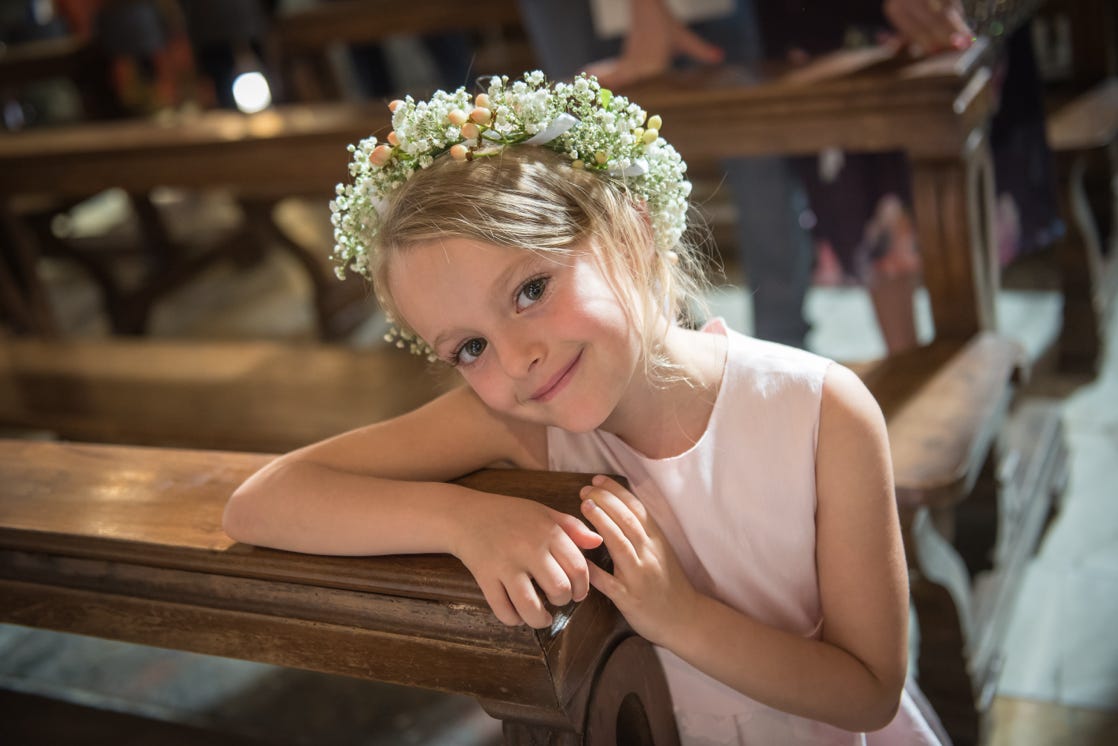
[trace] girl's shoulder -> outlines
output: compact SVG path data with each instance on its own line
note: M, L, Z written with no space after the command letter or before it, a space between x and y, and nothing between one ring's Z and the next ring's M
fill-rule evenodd
M787 378L791 381L807 382L817 389L821 386L824 378L834 362L827 358L806 350L752 337L732 329L720 318L714 318L703 327L704 332L722 334L727 337L727 375L752 379L760 385L771 385L783 378Z

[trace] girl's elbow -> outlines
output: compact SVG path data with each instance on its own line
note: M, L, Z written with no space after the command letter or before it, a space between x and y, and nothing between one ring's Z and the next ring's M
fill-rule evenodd
M857 730L864 732L871 732L883 729L894 720L900 708L903 692L904 682L903 676L899 682L891 683L883 682L872 702L864 714L865 721Z
M251 544L261 544L260 530L267 508L263 495L267 490L265 485L277 470L282 470L283 466L280 460L272 462L256 473L235 489L225 505L222 520L222 528L227 535L236 541Z
M257 543L253 539L254 535L253 526L258 523L252 497L251 491L246 489L246 485L242 485L234 492L225 505L222 521L222 528L227 535L236 541L250 544Z

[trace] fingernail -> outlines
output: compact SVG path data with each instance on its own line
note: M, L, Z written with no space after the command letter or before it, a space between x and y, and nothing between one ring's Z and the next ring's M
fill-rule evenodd
M603 475L596 475L591 479L592 484L597 486L602 484L607 478Z
M585 499L582 503L582 509L587 511L592 510L598 507L595 502L591 499Z
M585 499L591 490L591 486L583 486L580 490L580 497Z

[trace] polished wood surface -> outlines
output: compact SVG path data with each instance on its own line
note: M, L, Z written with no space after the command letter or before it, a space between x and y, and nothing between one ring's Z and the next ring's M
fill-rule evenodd
M120 338L104 340L54 340L15 337L0 345L0 423L10 427L50 430L67 439L135 444L275 452L290 450L338 433L408 412L458 382L448 369L440 373L423 360L390 347L361 350L329 345L242 341L211 342Z
M607 743L585 737L587 712L610 703L613 683L595 684L598 671L618 668L625 683L666 702L666 687L657 684L658 663L645 641L633 637L616 609L599 593L555 612L555 623L547 630L503 626L491 613L467 569L451 556L348 558L302 555L235 544L219 526L226 499L237 485L269 459L263 455L0 440L0 619L7 622L467 694L478 698L490 713L508 722L508 743L528 743L524 735L570 738L572 743ZM480 472L460 481L477 489L528 497L577 515L578 491L590 475L499 471Z
M876 361L851 365L877 399L885 415L889 433L898 503L903 513L923 507L949 507L964 500L972 491L982 466L1007 415L1014 390L1013 384L1025 363L1023 350L1014 342L988 331L965 341L946 339Z
M1040 400L1019 407L1002 432L999 443L969 498L954 509L920 508L905 523L905 542L909 565L910 589L920 629L918 666L920 685L957 746L977 746L985 742L989 721L985 716L993 698L1005 657L1005 643L1018 592L1068 477L1067 448L1057 406Z
M159 186L198 188L230 188L269 195L332 194L335 184L345 179L350 158L345 146L388 126L390 114L383 105L323 104L312 106L279 107L250 115L218 110L155 119L96 122L24 131L0 137L0 196L41 193L85 197L112 186L143 194Z

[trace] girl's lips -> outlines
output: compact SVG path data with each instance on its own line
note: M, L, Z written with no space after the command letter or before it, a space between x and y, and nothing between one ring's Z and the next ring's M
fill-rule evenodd
M570 379L572 373L581 359L582 351L580 350L578 354L568 365L551 380L532 395L531 400L539 402L547 402L561 391Z

